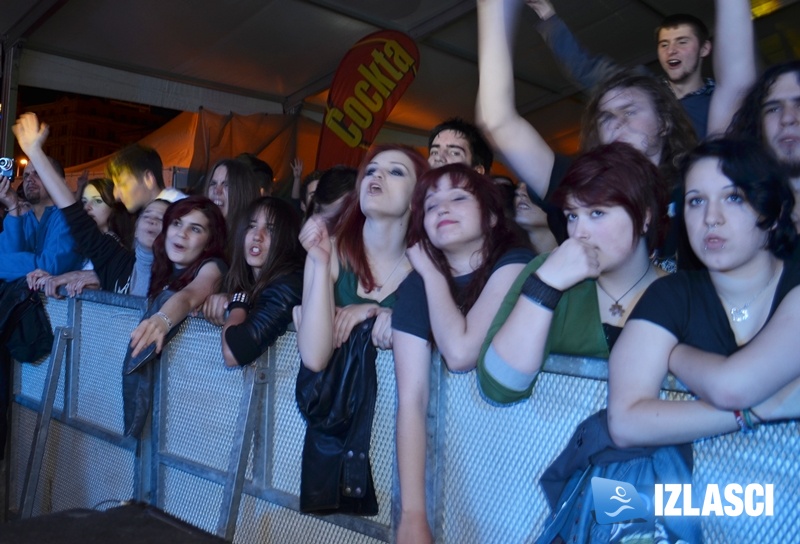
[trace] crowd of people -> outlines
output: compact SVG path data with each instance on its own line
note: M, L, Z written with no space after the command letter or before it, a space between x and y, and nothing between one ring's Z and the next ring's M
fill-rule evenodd
M352 363L374 365L375 350L393 350L397 386L397 461L401 501L397 543L433 542L426 510L426 427L432 355L436 350L450 372L474 371L483 399L498 409L536 395L536 379L550 353L607 358L609 369L607 408L581 422L569 445L546 472L552 514L537 542L700 542L698 518L653 518L647 523L598 525L592 515L587 475L630 481L645 495L659 482L692 482L692 441L800 417L800 363L791 355L800 351L797 231L800 219L800 62L783 63L757 75L749 1L717 0L714 45L703 22L690 15L670 15L655 31L662 76L586 52L558 17L550 0L477 0L479 77L475 125L454 118L431 131L427 157L404 145L374 145L357 169L345 165L303 176L303 162L294 160L292 201L269 196L271 169L250 155L220 160L209 170L201 195L188 196L165 185L157 152L135 145L120 151L108 165L108 179L89 180L73 195L58 164L43 152L49 128L32 114L23 114L12 129L27 158L21 199L6 180L0 181L0 202L7 209L0 240L0 279L56 296L63 285L70 296L91 287L148 298L148 311L132 332L124 366L125 432L137 437L146 419L152 378L151 365L187 316L199 313L221 329L223 363L233 367L251 364L294 322L299 355L298 403L319 418L308 397L322 383L347 395L354 375ZM541 17L537 29L567 73L590 94L582 126L581 154L560 157L515 108L512 50L516 18L526 4ZM377 512L366 485L300 499L309 511ZM693 400L665 401L658 391L670 371L697 395ZM362 426L370 424L373 395L358 393L351 417ZM490 176L494 153L503 158L520 183ZM358 440L342 430L332 432L338 446ZM702 66L712 56L715 80L702 79ZM590 445L579 438L589 431L596 439ZM333 476L334 489L346 474Z

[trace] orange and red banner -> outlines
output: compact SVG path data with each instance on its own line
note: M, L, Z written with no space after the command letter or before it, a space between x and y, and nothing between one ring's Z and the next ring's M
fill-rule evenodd
M338 164L357 167L391 111L413 80L419 67L419 52L415 42L408 36L398 31L380 31L369 35L358 41L346 54L339 65L330 90L317 153L316 169L324 170Z

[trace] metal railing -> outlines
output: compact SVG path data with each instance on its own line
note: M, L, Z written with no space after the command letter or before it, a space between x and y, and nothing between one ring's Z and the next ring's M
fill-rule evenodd
M199 318L188 318L162 355L156 376L152 421L139 441L122 436L121 368L129 335L145 309L143 299L104 293L88 293L74 300L47 299L47 310L58 333L53 356L38 363L15 363L10 509L21 517L133 499L150 503L201 528L235 542L391 542L398 504L394 457L395 385L392 352L380 352L378 363L379 390L373 429L371 458L380 510L375 518L299 514L300 462L305 425L295 404L294 385L300 362L294 333L287 333L251 367L224 369L220 347L220 329ZM438 543L531 543L541 530L549 511L538 483L539 476L564 447L578 422L606 404L606 361L551 356L530 400L500 409L481 400L474 373L452 374L434 364L429 414L428 509ZM773 483L775 504L773 517L705 518L703 527L707 542L791 541L800 519L800 439L796 423L765 426L752 435L734 434L695 443L695 485L737 483ZM667 384L664 395L685 395L672 386Z

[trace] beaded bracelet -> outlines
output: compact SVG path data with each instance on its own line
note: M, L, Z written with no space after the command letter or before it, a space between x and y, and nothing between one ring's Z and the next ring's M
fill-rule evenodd
M227 307L228 311L230 311L236 308L241 308L250 311L249 295L245 292L236 292L232 297Z
M536 304L552 311L555 309L563 293L562 291L552 287L541 280L537 274L533 272L525 281L522 286L521 293Z
M754 426L750 418L750 411L746 409L742 411L738 410L734 410L733 413L741 432L746 434L751 433L756 430L757 426L758 425Z
M154 315L159 317L166 323L168 327L168 331L172 329L173 325L173 324L170 318L164 313L160 311L154 314Z

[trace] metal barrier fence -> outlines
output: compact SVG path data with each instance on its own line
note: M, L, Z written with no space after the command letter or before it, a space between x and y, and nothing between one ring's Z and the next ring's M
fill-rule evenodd
M10 510L35 515L74 508L106 507L128 499L144 500L199 527L237 542L370 543L392 541L392 526L398 515L394 451L395 382L391 352L381 352L378 362L379 391L372 436L371 455L380 512L373 519L338 515L319 517L299 513L300 460L305 426L294 401L294 385L299 363L294 333L288 333L252 366L242 369L224 369L220 349L220 329L201 319L189 318L164 352L158 368L154 400L152 433L149 425L140 442L122 436L121 368L127 341L144 308L142 299L105 293L89 293L75 300L47 299L47 310L64 349L64 363L53 387L52 420L37 422L48 405L42 400L53 361L15 364L10 499ZM550 357L530 401L499 409L481 400L473 373L451 374L434 365L429 416L428 507L437 543L530 543L541 530L549 511L538 483L539 476L563 448L578 422L606 404L605 361ZM796 422L765 426L752 435L732 434L695 443L695 488L711 483L774 483L774 516L768 517L703 518L706 542L791 542L800 522L800 438ZM37 436L41 444L41 462L30 448ZM671 397L686 393L665 391Z

